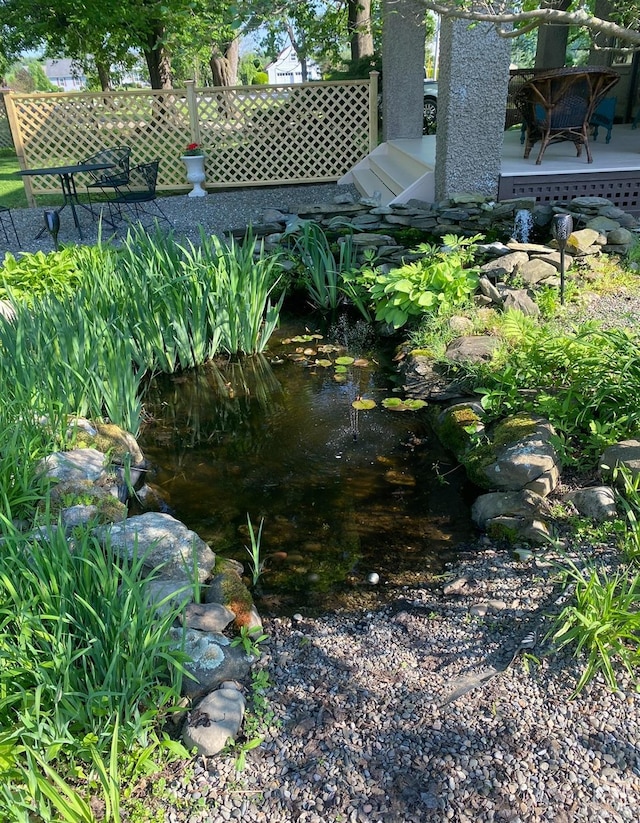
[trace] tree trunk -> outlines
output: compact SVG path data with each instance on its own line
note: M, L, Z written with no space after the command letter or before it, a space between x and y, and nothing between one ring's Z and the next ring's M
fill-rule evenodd
M147 37L147 48L143 51L148 68L151 87L154 89L168 89L172 88L170 59L162 43L164 33L164 29L161 25L156 24Z
M351 57L353 63L366 56L373 55L374 51L373 37L371 29L371 0L348 0L348 30L350 34Z
M304 46L304 42L298 42L293 28L288 22L287 27L287 32L292 46L299 60L301 67L302 82L304 83L308 82L308 71L306 49Z
M222 46L214 45L209 63L212 72L213 86L234 86L238 84L238 70L240 37L236 37L231 42L223 44Z
M96 59L95 64L102 92L111 90L110 66Z
M542 25L538 30L538 37L534 67L540 69L547 68L551 69L564 67L566 60L566 54L569 30L569 26ZM565 12L569 7L572 0L560 0L559 5L553 1L544 3L545 6L551 6Z

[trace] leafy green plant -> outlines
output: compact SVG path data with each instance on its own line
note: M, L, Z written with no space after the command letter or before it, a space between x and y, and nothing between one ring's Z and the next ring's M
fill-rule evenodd
M247 519L248 531L250 539L251 547L244 546L250 558L252 585L256 585L264 571L264 565L265 561L261 558L261 545L262 533L264 522L264 518L261 519L257 535L254 529L249 515L247 513Z
M560 648L570 645L574 647L574 657L586 654L586 661L582 674L574 691L574 696L580 693L587 683L600 671L611 689L615 690L617 686L614 664L618 661L633 677L640 660L640 573L630 575L623 567L612 577L593 567L582 570L570 561L564 573L565 581L575 587L574 596L571 602L564 607L549 633Z
M307 288L310 302L316 308L322 311L335 311L346 294L364 309L356 284L349 280L345 286L343 276L353 271L357 265L357 250L350 235L344 236L338 244L337 255L333 251L325 233L319 225L312 221L304 221L300 231L294 242L294 250L309 273Z
M377 273L369 288L370 296L375 308L375 319L389 324L395 329L401 328L413 317L450 311L451 307L463 305L477 288L479 279L477 270L465 267L473 258L474 245L481 237L462 238L448 235L443 238L444 248L421 244L416 251L423 253L423 257L386 273Z
M268 635L264 633L261 627L257 626L249 627L243 625L240 629L240 634L231 641L231 646L242 646L246 655L258 659L261 655L261 651L258 645L268 639Z

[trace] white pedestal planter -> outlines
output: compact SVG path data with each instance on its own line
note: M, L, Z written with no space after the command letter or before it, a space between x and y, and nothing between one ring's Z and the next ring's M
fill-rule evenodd
M205 180L205 174L204 165L205 159L204 155L185 156L181 158L186 167L187 173L187 181L193 185L193 189L188 194L189 197L198 197L205 196L206 192L201 185Z

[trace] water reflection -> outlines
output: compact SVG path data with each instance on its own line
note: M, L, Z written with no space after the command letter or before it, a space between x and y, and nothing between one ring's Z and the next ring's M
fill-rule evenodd
M380 401L390 393L389 379L373 359L358 357L340 373L335 362L346 350L317 341L297 342L295 338L273 343L270 353L236 362L223 362L177 377L156 379L144 400L150 419L141 436L141 446L156 468L152 481L159 487L173 514L201 535L219 553L245 561L246 517L256 524L264 517L263 554L272 554L262 584L265 591L277 594L291 607L320 600L346 582L358 582L374 569L385 581L406 567L424 570L438 564L438 558L468 536L469 520L465 486L443 485L437 475L452 468L428 430L423 414L395 413L383 409ZM351 403L359 396L376 400L376 407L355 413Z

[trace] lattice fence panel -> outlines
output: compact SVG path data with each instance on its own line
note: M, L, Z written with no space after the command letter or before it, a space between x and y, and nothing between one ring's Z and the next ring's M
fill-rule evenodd
M217 188L223 187L337 180L369 151L369 80L344 83L327 83L198 89L190 96L186 90L151 90L11 95L19 135L18 144L27 169L79 162L100 149L122 144L131 146L133 164L160 158L158 189L188 190L181 158L189 141L201 142L206 153L207 185ZM59 182L54 176L30 177L34 194L59 193ZM190 112L189 99L194 101Z
M82 160L100 149L126 144L132 147L132 165L161 157L159 184L170 184L175 177L183 147L190 139L189 115L184 91L136 91L127 92L26 95L13 96L13 100L20 129L26 166L31 168L53 166ZM56 177L33 177L34 193L59 192L59 183Z
M13 141L9 124L3 95L0 93L0 148L13 148Z
M206 89L198 92L198 110L201 140L207 154L207 181L217 186L230 186L255 183L268 184L337 179L367 154L369 134L369 85L366 81L352 84L325 83L315 84L247 87L228 89Z

